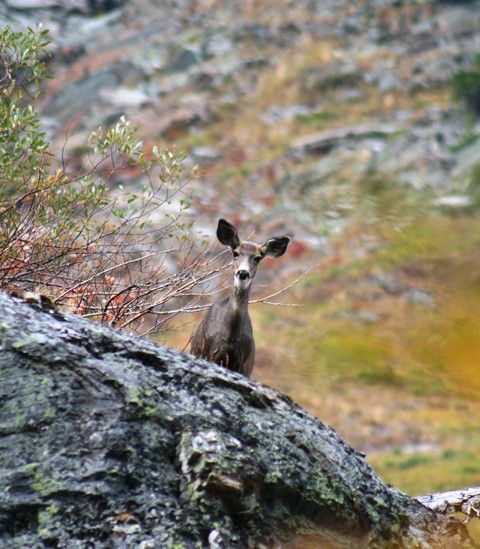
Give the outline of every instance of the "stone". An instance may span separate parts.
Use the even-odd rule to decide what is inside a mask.
[[[448,195],[436,199],[434,202],[434,205],[444,207],[455,209],[461,209],[470,208],[473,204],[473,200],[470,196],[464,195]]]
[[[354,87],[363,81],[363,74],[356,63],[351,62],[347,63],[337,63],[324,67],[305,70],[302,78],[304,87],[309,90],[313,89],[320,92],[325,92],[332,89],[344,87]]]
[[[366,280],[367,284],[379,287],[389,294],[396,295],[400,294],[403,288],[402,285],[396,276],[391,273],[382,272],[378,274],[370,276]]]
[[[384,93],[399,89],[404,85],[401,79],[400,79],[394,74],[390,72],[385,72],[380,75],[377,86],[380,92]]]
[[[160,95],[165,95],[176,92],[179,92],[190,83],[190,78],[188,74],[184,72],[178,72],[169,75],[165,74],[155,75],[154,79],[156,84],[158,85]]]
[[[373,324],[377,323],[382,320],[383,316],[378,312],[366,309],[361,309],[357,310],[348,310],[338,311],[332,318],[341,319],[357,320],[368,324]]]
[[[175,72],[181,72],[186,71],[193,66],[198,64],[200,60],[199,54],[198,50],[190,48],[183,48],[175,53],[168,67],[170,71]]]
[[[185,105],[179,105],[169,110],[159,117],[156,125],[159,133],[162,134],[168,134],[170,131],[188,128],[197,124],[201,121],[206,119],[208,113],[201,106]]]
[[[272,124],[276,123],[280,121],[285,121],[290,120],[294,118],[299,115],[309,115],[312,111],[310,108],[303,105],[293,104],[294,105],[280,106],[273,106],[265,113],[260,117],[264,122],[268,124]]]
[[[451,174],[455,177],[469,177],[472,171],[480,163],[480,139],[477,137],[475,141],[470,145],[461,150],[456,156],[456,165]],[[476,134],[480,134],[479,130]]]
[[[380,137],[385,138],[399,131],[399,127],[395,125],[384,123],[386,124],[369,124],[357,126],[350,126],[331,130],[327,130],[296,139],[290,147],[290,151],[295,154],[314,154],[325,153],[338,146],[343,142],[350,141],[357,141],[368,138],[374,137],[378,138]]]
[[[212,163],[217,161],[222,158],[222,154],[220,150],[214,147],[203,146],[201,147],[196,147],[191,150],[190,153],[194,162],[203,163]]]
[[[150,103],[151,99],[144,92],[139,89],[133,89],[121,87],[115,89],[103,90],[99,93],[104,101],[115,107],[124,108],[140,108]]]
[[[273,41],[275,41],[277,37],[275,30],[271,25],[263,24],[259,22],[250,22],[246,23],[242,23],[236,26],[233,36],[234,41],[239,42],[244,42],[256,44],[258,46],[264,46],[271,45]]]
[[[7,5],[11,8],[20,10],[41,9],[49,9],[61,7],[61,0],[5,0]]]
[[[209,33],[205,38],[201,49],[205,52],[204,54],[207,58],[223,56],[232,52],[233,46],[231,40],[218,32],[213,34]]]
[[[419,289],[415,288],[411,288],[407,290],[402,294],[403,298],[410,303],[414,304],[418,304],[430,307],[434,306],[434,299],[430,293],[424,290]]]
[[[80,80],[68,82],[56,95],[52,96],[44,111],[50,116],[56,115],[58,119],[63,122],[71,116],[73,112],[83,112],[92,107],[95,99],[100,97],[100,93],[109,88],[115,88],[119,81],[117,77],[111,69],[107,68],[95,73],[90,73]]]

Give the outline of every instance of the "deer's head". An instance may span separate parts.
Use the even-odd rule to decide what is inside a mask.
[[[220,242],[231,249],[233,255],[234,281],[235,288],[242,290],[246,290],[250,285],[256,273],[258,265],[265,256],[280,257],[285,253],[291,238],[287,236],[275,237],[270,238],[262,245],[251,242],[240,240],[236,229],[231,223],[221,218],[218,223],[217,232],[217,237]]]

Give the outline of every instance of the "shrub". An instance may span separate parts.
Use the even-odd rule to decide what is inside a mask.
[[[454,97],[459,100],[464,100],[469,108],[478,115],[480,114],[480,55],[477,55],[471,70],[463,70],[456,72],[453,78],[453,83]]]
[[[31,290],[43,292],[58,306],[114,325],[148,333],[163,329],[171,317],[179,312],[197,310],[201,293],[192,290],[223,268],[214,268],[207,250],[199,251],[195,246],[186,217],[189,203],[186,187],[189,176],[182,165],[183,155],[172,150],[145,149],[132,124],[122,117],[112,128],[93,131],[86,145],[91,164],[81,173],[68,173],[67,168],[53,158],[46,136],[40,129],[39,117],[35,105],[47,73],[45,62],[49,31],[29,29],[16,33],[7,27],[0,32],[0,288],[20,292]],[[126,170],[137,174],[138,191],[126,190],[119,184]]]

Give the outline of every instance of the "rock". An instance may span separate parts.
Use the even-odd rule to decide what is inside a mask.
[[[387,71],[387,72],[382,73],[378,80],[378,84],[377,85],[380,92],[384,93],[399,89],[405,84],[396,75],[392,73]]]
[[[470,208],[473,204],[473,200],[470,196],[464,195],[448,195],[436,199],[434,202],[434,205],[448,208],[457,209],[466,209]]]
[[[62,8],[67,12],[76,14],[80,14],[86,16],[91,15],[95,13],[92,9],[92,0],[63,0],[62,4]]]
[[[185,71],[198,64],[200,60],[199,53],[198,49],[188,48],[183,48],[175,53],[168,67],[170,71],[175,72],[181,72]]]
[[[194,162],[203,163],[212,163],[217,161],[222,158],[222,154],[220,150],[214,147],[202,146],[204,147],[196,147],[191,150],[190,153]]]
[[[198,107],[190,105],[181,105],[172,109],[160,116],[157,123],[157,127],[159,134],[168,134],[170,131],[175,130],[184,129],[197,124],[201,121],[206,119],[207,115],[207,111],[199,105]]]
[[[61,0],[5,0],[8,7],[15,9],[21,10],[40,9],[48,9],[61,7]]]
[[[60,315],[0,293],[0,355],[0,545],[4,547],[186,547],[205,547],[207,538],[211,545],[231,549],[284,544],[302,534],[319,547],[334,544],[344,547],[441,546],[462,528],[460,521],[448,520],[382,482],[359,453],[342,441],[338,435],[280,393],[225,369],[70,314]]]
[[[269,58],[267,57],[257,55],[253,57],[247,58],[242,60],[241,65],[243,69],[256,69],[263,68],[269,66],[271,62]]]
[[[144,49],[141,53],[135,57],[135,63],[140,67],[147,77],[150,77],[160,71],[168,69],[169,57],[168,48],[163,45],[154,44],[149,47]]]
[[[97,15],[101,13],[108,12],[119,7],[123,3],[119,0],[5,0],[8,7],[19,10],[39,10],[56,9],[67,12],[79,13],[85,15]]]
[[[299,115],[307,115],[311,113],[312,109],[307,107],[303,105],[294,105],[280,106],[273,106],[264,114],[261,117],[264,122],[268,124],[273,124],[282,121],[290,120],[294,118]]]
[[[213,33],[208,31],[208,36],[205,36],[204,41],[202,45],[202,50],[204,53],[204,57],[209,58],[223,56],[232,53],[233,45],[230,39],[226,36],[220,32]]]
[[[277,27],[272,24],[265,24],[254,20],[253,22],[239,23],[233,26],[233,40],[238,43],[257,46],[257,48],[268,47],[275,45],[279,47],[285,47],[294,43],[301,33],[301,30],[296,23],[289,21]]]
[[[109,12],[118,8],[122,5],[124,0],[87,0],[90,12],[90,14],[95,15],[99,15],[97,14]]]
[[[435,58],[427,60],[423,59],[413,68],[414,75],[409,84],[411,90],[414,91],[420,89],[430,89],[433,87],[442,87],[450,84],[452,78],[456,70],[456,68],[454,60],[450,58]]]
[[[396,276],[390,273],[383,272],[369,277],[366,280],[367,284],[379,287],[389,294],[395,295],[399,295],[402,291],[403,287],[402,285]]]
[[[355,63],[351,63],[333,64],[327,67],[311,69],[306,70],[302,76],[303,87],[308,90],[314,90],[320,92],[325,92],[331,89],[346,87],[354,87],[363,81],[363,73]]]
[[[93,56],[99,39],[104,35],[112,32],[112,27],[118,24],[122,14],[120,10],[115,10],[111,12],[90,17],[83,16],[84,12],[80,9],[74,10],[72,6],[81,4],[76,4],[76,0],[71,0],[72,14],[67,17],[65,15],[60,17],[62,21],[61,30],[61,34],[58,38],[58,42],[63,49],[75,51],[82,55],[88,52]],[[133,71],[136,73],[141,72],[130,61],[126,61],[122,59],[114,63],[108,63],[106,67],[111,67],[113,71],[116,65],[121,68],[120,80],[125,76],[130,77]],[[70,63],[67,58],[65,65],[69,67]],[[82,15],[74,12],[79,10]],[[89,10],[88,5],[85,10]],[[95,73],[96,69],[91,72]]]
[[[103,90],[100,94],[103,100],[111,105],[111,106],[121,108],[139,108],[148,104],[151,102],[151,98],[148,97],[145,92],[138,89],[132,89],[120,87],[112,90]]]
[[[100,97],[100,92],[105,93],[105,89],[114,88],[118,85],[119,80],[112,69],[105,69],[96,73],[92,73],[79,80],[68,83],[55,95],[51,98],[48,104],[44,110],[46,114],[52,116],[54,112],[59,120],[63,122],[71,116],[73,112],[83,112],[89,108],[94,104],[94,99]]]
[[[273,27],[268,25],[257,22],[247,23],[243,23],[236,26],[233,36],[234,41],[239,42],[246,42],[255,44],[258,46],[265,46],[269,45],[276,40],[277,36]]]
[[[455,177],[465,177],[469,178],[472,172],[479,163],[480,155],[480,131],[476,130],[476,134],[477,136],[473,143],[460,151],[456,156],[456,165],[452,171],[452,175]]]
[[[477,10],[456,9],[448,11],[448,18],[444,19],[445,28],[444,30],[457,38],[463,38],[474,33],[478,30],[480,22],[480,15]]]
[[[155,76],[155,81],[159,88],[160,95],[167,95],[175,92],[179,92],[189,84],[191,80],[189,74],[182,72],[178,72],[170,75]]]
[[[380,138],[385,138],[399,131],[398,125],[386,124],[369,124],[358,126],[352,126],[330,130],[327,130],[304,137],[296,139],[291,145],[290,150],[293,154],[314,154],[325,153],[347,141],[358,141],[364,139],[373,137]]]
[[[316,162],[311,165],[310,169],[303,171],[303,170],[293,173],[289,173],[278,182],[278,187],[287,193],[291,193],[292,189],[298,190],[302,196],[305,194],[322,186],[328,182],[329,178],[334,177],[337,172],[340,168],[342,164],[342,156],[333,151],[330,154],[326,155]]]
[[[410,303],[414,304],[418,304],[430,307],[434,306],[434,300],[432,296],[429,292],[415,288],[411,288],[407,290],[402,294],[403,298]]]
[[[365,309],[358,310],[348,310],[338,311],[332,318],[357,320],[363,322],[367,324],[373,324],[377,323],[383,319],[383,315],[377,312],[371,310]]]

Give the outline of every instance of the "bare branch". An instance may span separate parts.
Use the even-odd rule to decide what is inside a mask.
[[[274,305],[295,306],[301,306],[297,304],[287,304],[271,302],[268,300],[281,294],[282,294],[297,284],[307,276],[315,269],[319,267],[320,263],[316,263],[305,271],[289,284],[281,289],[264,297],[249,301],[250,304],[258,303],[262,303]]]
[[[120,269],[132,264],[141,262],[141,261],[160,255],[169,253],[177,250],[176,248],[172,248],[169,250],[164,250],[150,253],[146,255],[123,262],[98,272],[94,272],[90,277],[75,284],[75,285],[68,288],[57,297],[55,298],[54,303],[58,302],[69,293],[79,288],[88,284],[93,280],[100,277],[119,269]]]
[[[415,498],[422,504],[437,512],[444,514],[463,513],[466,517],[466,522],[473,518],[480,518],[480,487],[472,487],[461,490],[451,491],[440,493],[433,493]]]
[[[254,301],[256,302],[260,302],[264,304],[272,305],[273,306],[292,307],[303,307],[303,304],[293,303],[275,302],[262,300],[260,301]]]

